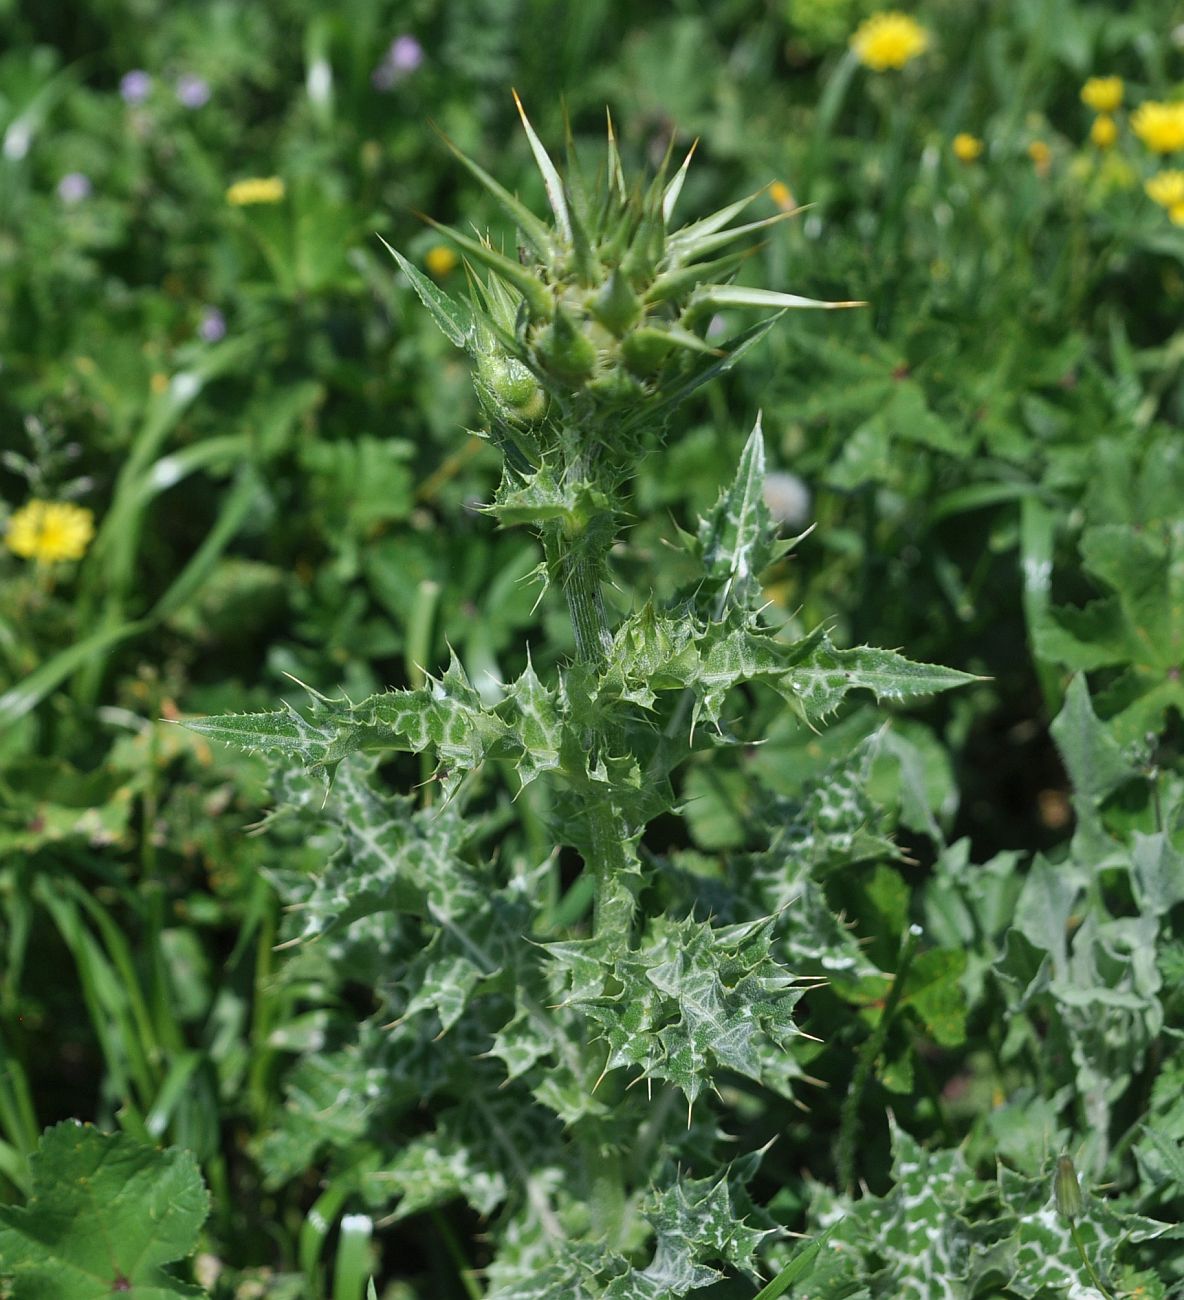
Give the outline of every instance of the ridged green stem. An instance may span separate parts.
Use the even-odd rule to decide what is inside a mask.
[[[602,661],[611,642],[602,590],[602,586],[605,566],[601,558],[580,551],[567,554],[562,560],[559,574],[575,635],[577,656],[581,661],[594,664]]]

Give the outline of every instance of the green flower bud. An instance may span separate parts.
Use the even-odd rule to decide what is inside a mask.
[[[576,325],[565,311],[557,309],[552,323],[542,332],[537,347],[537,353],[547,370],[559,379],[573,385],[581,385],[594,373],[597,359],[597,348]]]
[[[525,365],[499,351],[491,350],[480,354],[477,363],[478,388],[495,404],[495,413],[501,418],[512,423],[534,423],[543,416],[546,406],[546,394],[535,377]]]
[[[590,305],[590,309],[597,320],[619,339],[641,316],[641,304],[620,268],[615,268]]]
[[[630,332],[621,342],[621,357],[630,371],[642,378],[649,378],[656,374],[669,354],[672,344],[667,332],[656,328],[643,327]]]
[[[1057,1159],[1054,1181],[1054,1195],[1057,1212],[1061,1218],[1070,1223],[1081,1215],[1083,1200],[1078,1178],[1071,1157],[1063,1155]]]

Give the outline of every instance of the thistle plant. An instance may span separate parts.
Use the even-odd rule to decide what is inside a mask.
[[[469,266],[469,297],[448,296],[393,248],[395,260],[445,335],[470,355],[487,434],[502,455],[502,479],[487,512],[501,527],[530,527],[542,542],[541,580],[567,602],[576,654],[543,681],[532,663],[490,703],[457,660],[419,688],[388,690],[358,703],[313,693],[308,709],[197,719],[194,730],[276,758],[282,793],[306,822],[329,827],[338,847],[321,875],[288,885],[303,940],[346,946],[366,928],[379,1006],[350,1052],[299,1083],[293,1121],[316,1127],[317,1096],[357,1086],[358,1132],[382,1134],[380,1160],[348,1163],[344,1138],[333,1154],[359,1197],[401,1216],[461,1198],[495,1220],[486,1294],[499,1297],[679,1297],[732,1273],[759,1279],[758,1252],[773,1223],[747,1197],[760,1154],[742,1153],[725,1166],[715,1152],[726,1111],[719,1092],[728,1078],[778,1097],[792,1097],[808,1042],[794,1014],[815,973],[787,967],[782,904],[762,912],[761,900],[789,896],[794,834],[769,824],[770,851],[735,871],[730,895],[702,908],[671,866],[640,848],[647,825],[679,809],[679,770],[692,754],[737,739],[738,686],[772,690],[805,727],[819,727],[853,689],[896,701],[966,682],[966,674],[909,662],[891,650],[835,648],[824,627],[788,641],[763,623],[760,574],[795,544],[778,537],[762,495],[766,456],[758,419],[731,482],[694,532],[677,539],[697,565],[698,579],[669,602],[649,598],[614,616],[605,600],[611,555],[640,458],[657,453],[684,399],[736,363],[786,309],[855,306],[733,284],[750,236],[787,216],[742,221],[756,194],[675,229],[672,220],[691,158],[642,185],[627,182],[611,126],[599,183],[582,175],[570,139],[563,173],[521,116],[552,212],[545,223],[474,161],[455,153],[515,225],[518,253],[441,225]],[[504,773],[514,794],[537,781],[547,785],[550,844],[578,853],[593,907],[543,908],[543,881],[557,873],[556,852],[537,863],[505,826],[528,801],[505,807],[495,796]],[[374,756],[399,750],[433,755],[445,796],[436,802],[391,794],[376,777]],[[705,335],[717,311],[752,308],[760,318],[721,343]],[[279,1140],[264,1155],[276,1181],[294,1171]],[[431,1105],[435,1128],[402,1124],[413,1105]],[[302,1151],[325,1154],[326,1137],[306,1134]]]

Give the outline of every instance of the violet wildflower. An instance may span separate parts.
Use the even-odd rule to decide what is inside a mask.
[[[388,52],[387,60],[396,72],[405,74],[417,70],[423,62],[424,54],[422,46],[414,36],[404,34],[395,39]]]
[[[209,343],[216,343],[225,337],[227,330],[225,318],[222,312],[216,307],[210,306],[204,309],[197,331],[202,341]]]
[[[93,187],[88,176],[80,172],[72,172],[63,176],[59,181],[57,188],[58,197],[64,204],[73,205],[79,203],[90,197]]]
[[[186,73],[179,78],[175,88],[178,101],[186,108],[195,109],[202,107],[208,102],[211,96],[211,90],[208,82],[198,75]]]
[[[135,69],[128,72],[121,78],[119,87],[121,98],[129,105],[139,105],[146,100],[151,90],[152,78],[147,72],[141,69]]]
[[[373,71],[371,79],[375,88],[381,91],[389,91],[399,80],[420,68],[424,58],[423,47],[415,37],[404,33],[393,41],[382,61]]]

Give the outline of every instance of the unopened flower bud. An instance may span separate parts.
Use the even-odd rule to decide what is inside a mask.
[[[597,356],[596,348],[565,312],[556,309],[554,319],[541,338],[537,351],[549,372],[568,383],[579,384],[588,379],[594,371]]]
[[[1067,1155],[1061,1155],[1057,1161],[1054,1182],[1054,1193],[1056,1208],[1059,1216],[1067,1222],[1073,1222],[1082,1213],[1082,1194],[1072,1159]]]

